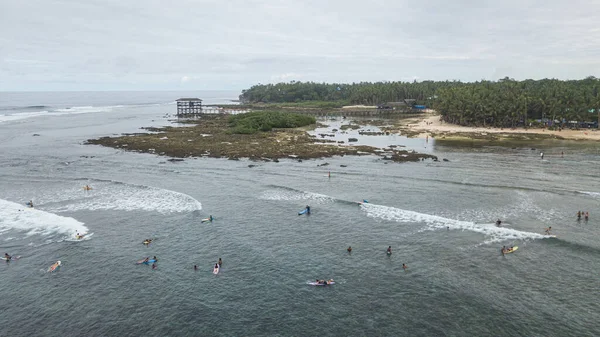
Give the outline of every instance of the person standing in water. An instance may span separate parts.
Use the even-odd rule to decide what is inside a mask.
[[[581,216],[582,214],[581,213],[583,212],[579,211],[577,213],[577,219],[578,221],[581,220]]]
[[[220,257],[218,261],[218,266],[221,267],[222,265],[222,260]]]
[[[387,253],[388,255],[392,254],[391,247],[390,245],[387,250]]]
[[[541,159],[543,160],[544,158],[544,154],[542,151],[540,154]]]
[[[408,266],[407,268],[406,264],[403,263],[402,266],[403,270],[407,270]]]
[[[350,245],[347,249],[348,253],[351,253],[352,252],[352,248]]]
[[[589,213],[587,210],[585,213],[585,218],[584,216],[585,221],[588,221],[589,217]]]

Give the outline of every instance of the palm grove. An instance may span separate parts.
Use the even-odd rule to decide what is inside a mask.
[[[592,76],[582,80],[574,80],[564,81],[552,79],[518,81],[507,78],[496,81],[482,81],[470,83],[455,81],[389,82],[366,82],[347,84],[332,83],[296,82],[261,85],[256,85],[242,92],[240,98],[243,102],[254,103],[258,102],[271,103],[300,103],[310,101],[327,102],[329,107],[351,104],[375,105],[405,99],[416,99],[416,104],[424,104],[437,110],[445,121],[456,124],[470,126],[516,127],[540,120],[551,126],[563,126],[574,123],[579,126],[585,122],[600,121],[600,80]]]

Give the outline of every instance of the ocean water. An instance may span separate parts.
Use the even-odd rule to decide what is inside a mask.
[[[218,105],[236,97],[236,92],[199,92],[195,93],[0,93],[0,252],[22,257],[9,263],[0,261],[0,301],[4,319],[0,336],[506,336],[594,336],[600,331],[599,258],[600,151],[595,143],[556,142],[511,144],[505,147],[455,147],[438,142],[392,136],[360,137],[359,144],[401,145],[450,160],[396,164],[371,156],[348,156],[298,162],[292,159],[271,163],[202,158],[172,163],[161,157],[83,144],[86,139],[139,131],[140,127],[166,125],[174,112],[173,99],[190,95]],[[336,285],[318,288],[307,283],[316,279],[335,279]],[[146,257],[158,256],[157,269],[135,263]],[[218,275],[212,275],[212,265],[221,257],[224,266]],[[323,120],[331,126],[316,132],[329,132],[345,121]],[[500,255],[501,246],[518,246],[516,253]],[[591,219],[576,221],[577,210],[589,211]],[[49,274],[47,268],[59,259],[63,266]],[[311,216],[296,215],[307,205],[311,205]],[[89,233],[83,240],[75,240],[75,232]],[[148,247],[141,243],[147,237],[156,239]],[[36,209],[27,209],[24,204],[32,199]],[[549,225],[556,237],[543,235]],[[213,223],[200,223],[211,214]],[[391,244],[393,255],[384,254]],[[500,217],[503,227],[493,224]]]

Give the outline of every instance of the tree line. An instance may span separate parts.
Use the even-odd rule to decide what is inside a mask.
[[[309,101],[319,101],[338,102],[342,104],[356,104],[375,105],[407,99],[416,99],[415,104],[425,105],[437,110],[445,121],[456,124],[474,126],[512,127],[526,125],[537,120],[550,126],[563,125],[575,121],[579,123],[597,121],[600,117],[600,79],[589,77],[582,80],[572,80],[566,81],[551,79],[518,81],[508,78],[497,81],[482,81],[467,83],[456,81],[388,82],[365,82],[348,84],[332,83],[296,82],[260,85],[255,85],[241,93],[240,101],[250,103],[262,102],[269,103],[297,103]]]

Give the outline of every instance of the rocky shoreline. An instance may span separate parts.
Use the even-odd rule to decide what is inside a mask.
[[[376,155],[384,160],[396,162],[414,162],[429,159],[437,161],[437,156],[405,150],[400,150],[394,147],[380,148],[362,145],[349,145],[321,139],[309,134],[307,128],[283,129],[275,129],[271,131],[252,134],[235,134],[231,132],[226,115],[205,115],[197,119],[185,121],[186,126],[154,128],[142,128],[149,133],[124,134],[117,137],[105,137],[87,140],[86,144],[99,145],[123,150],[167,156],[175,158],[208,157],[215,158],[227,158],[231,160],[238,160],[244,158],[262,161],[278,161],[282,159],[305,160],[350,155]]]

